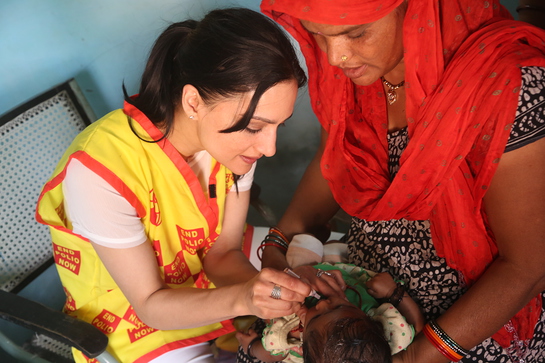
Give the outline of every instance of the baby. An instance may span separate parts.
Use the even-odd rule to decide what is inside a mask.
[[[332,278],[330,270],[339,270],[348,287],[345,291],[346,299],[334,297],[320,299],[308,298],[305,304],[307,308],[303,308],[300,313],[267,321],[261,336],[251,329],[246,333],[238,333],[237,337],[242,347],[252,356],[264,362],[284,361],[289,362],[318,362],[331,363],[348,361],[357,362],[391,362],[391,355],[408,346],[416,333],[421,330],[424,324],[424,319],[417,305],[404,290],[401,284],[395,282],[389,273],[372,273],[356,266],[343,263],[324,263],[313,266],[321,278]],[[294,237],[295,246],[309,245],[311,236],[302,235]],[[301,261],[291,260],[297,267]],[[376,299],[389,301],[381,304]],[[299,243],[301,239],[305,240],[304,244]],[[301,256],[309,256],[305,252]]]

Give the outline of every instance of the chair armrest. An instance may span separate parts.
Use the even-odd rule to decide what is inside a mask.
[[[62,312],[55,310],[33,301],[12,293],[0,290],[0,317],[6,320],[30,329],[55,339],[73,347],[81,351],[89,358],[94,358],[104,352],[108,344],[108,337],[96,327],[86,322],[74,318],[67,315]]]

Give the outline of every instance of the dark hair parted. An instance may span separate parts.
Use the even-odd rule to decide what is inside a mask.
[[[139,93],[135,98],[129,98],[125,92],[125,100],[137,107],[157,126],[163,128],[165,136],[170,132],[173,122],[175,109],[180,102],[183,88],[187,84],[193,85],[199,92],[205,103],[210,104],[216,101],[251,91],[255,92],[244,115],[232,127],[221,131],[227,133],[243,130],[249,123],[263,93],[273,86],[284,81],[295,80],[300,88],[306,83],[306,76],[299,64],[296,54],[288,37],[272,20],[261,14],[245,8],[229,8],[210,11],[201,21],[189,20],[172,24],[158,37],[151,51],[141,82]]]
[[[330,323],[323,329],[317,330],[313,330],[305,334],[303,341],[303,358],[305,363],[392,363],[391,351],[389,345],[384,336],[384,332],[380,323],[374,321],[369,318],[362,318],[346,317]]]

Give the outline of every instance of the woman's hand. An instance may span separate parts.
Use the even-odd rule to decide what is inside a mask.
[[[397,286],[391,275],[387,272],[381,272],[383,273],[378,273],[366,282],[367,290],[371,296],[377,299],[382,299],[391,297],[395,290]]]
[[[289,315],[298,312],[306,297],[308,297],[311,289],[309,285],[301,280],[291,276],[281,271],[268,268],[264,268],[261,272],[245,284],[243,290],[243,294],[244,303],[248,312],[246,315],[254,315],[266,319]]]
[[[320,271],[309,265],[299,266],[293,270],[301,277],[301,280],[307,283],[315,290],[326,297],[337,296],[345,298],[344,290],[346,289],[346,284],[342,277],[341,271],[336,270],[332,270],[319,274]]]

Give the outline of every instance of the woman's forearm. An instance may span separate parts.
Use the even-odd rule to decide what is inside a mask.
[[[242,283],[214,289],[184,288],[171,289],[167,288],[156,291],[139,307],[137,314],[142,321],[153,328],[161,330],[186,329],[198,327],[230,319],[238,316],[251,315],[250,311],[241,298],[244,294],[244,287]]]
[[[495,333],[532,299],[545,289],[545,244],[544,236],[545,232],[545,169],[545,138],[503,155],[497,170],[485,196],[484,201],[488,222],[495,238],[498,249],[498,256],[472,287],[441,316],[436,320],[442,329],[455,341],[465,349],[470,349]],[[396,361],[400,358],[409,363],[432,363],[446,362],[443,358],[421,333],[407,351],[400,354]]]
[[[520,268],[513,267],[510,263],[499,259],[494,262],[485,273],[469,291],[465,294],[450,308],[436,320],[439,326],[456,342],[465,349],[469,350],[494,334],[534,297],[543,289],[536,276],[529,273],[523,273]],[[394,362],[415,363],[440,363],[448,361],[428,340],[421,332],[406,351],[400,353]]]
[[[544,289],[540,282],[539,274],[526,271],[523,266],[517,266],[499,257],[472,287],[445,313],[437,321],[449,335],[464,348],[470,349],[495,333],[531,300]]]
[[[145,323],[152,327],[160,329],[181,329],[202,326],[239,316],[253,315],[266,319],[293,314],[299,310],[304,299],[308,296],[310,289],[307,284],[283,272],[270,269],[263,269],[249,281],[222,287],[209,289],[189,288],[182,287],[173,289],[166,287],[156,290],[138,303],[134,308],[137,313]],[[270,296],[274,286],[280,287],[281,299],[276,299]]]
[[[339,208],[333,197],[326,180],[322,177],[320,166],[320,161],[327,138],[327,134],[322,128],[322,138],[320,147],[305,172],[287,209],[278,224],[278,227],[290,242],[294,235],[302,233],[310,233],[321,239],[327,224]],[[279,269],[283,269],[288,266],[285,257],[285,253],[279,249],[274,247],[266,247],[263,253],[262,266]],[[328,230],[325,239],[330,234]]]
[[[203,258],[203,267],[208,277],[217,287],[249,281],[259,272],[256,269],[242,251],[242,244],[244,237],[243,233],[250,199],[250,191],[238,192],[240,193],[231,192],[227,195],[222,231],[208,252]]]
[[[220,254],[207,255],[204,260],[204,268],[209,279],[218,287],[239,283],[246,282],[255,276],[258,272],[241,250],[228,250]]]
[[[267,267],[282,271],[283,270],[290,267],[287,262],[285,252],[279,248],[272,246],[268,246],[264,248],[262,256],[262,267]]]

